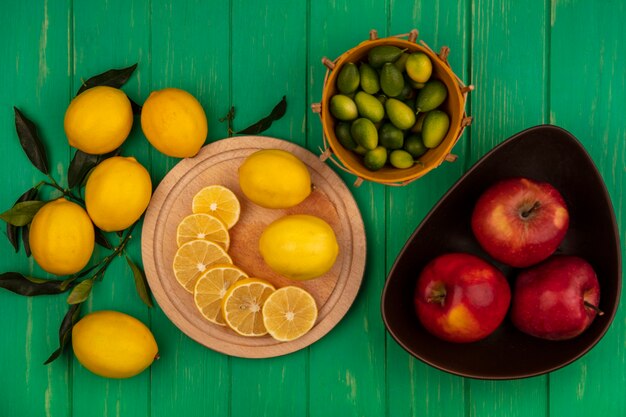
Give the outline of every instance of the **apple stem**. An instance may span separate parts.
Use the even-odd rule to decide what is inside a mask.
[[[584,306],[593,310],[600,316],[604,315],[604,312],[602,311],[596,306],[592,304],[587,301],[584,301]]]
[[[536,201],[531,208],[522,212],[521,215],[523,218],[527,218],[535,211],[540,208],[541,204],[539,201]]]
[[[427,302],[431,303],[435,303],[439,304],[443,307],[444,305],[446,296],[446,292],[445,287],[442,287],[438,289],[433,289],[430,295],[427,299]]]

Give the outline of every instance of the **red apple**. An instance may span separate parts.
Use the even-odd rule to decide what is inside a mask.
[[[511,318],[514,325],[523,332],[539,338],[554,340],[563,340],[576,337],[589,327],[597,314],[602,314],[598,309],[600,290],[598,280],[592,266],[586,261],[576,256],[555,256],[530,269],[522,271],[516,279],[512,305]]]
[[[471,219],[471,226],[476,238],[485,251],[495,259],[511,266],[522,268],[533,265],[546,259],[553,254],[564,238],[569,225],[569,214],[563,197],[552,185],[544,182],[538,182],[525,178],[514,178],[501,181],[492,186],[481,195],[476,204]]]
[[[442,255],[429,262],[422,271],[417,282],[414,299],[416,313],[423,326],[431,333],[442,339],[453,342],[473,342],[484,338],[496,330],[503,320],[509,307],[511,296],[510,288],[503,274],[489,263],[473,255],[462,253],[451,253]]]

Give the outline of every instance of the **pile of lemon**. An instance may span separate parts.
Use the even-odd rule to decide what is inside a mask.
[[[63,197],[52,201],[43,206],[34,217],[30,228],[29,237],[33,258],[43,270],[56,275],[69,275],[81,271],[90,260],[94,249],[95,235],[94,225],[105,232],[122,231],[138,221],[148,206],[152,193],[152,183],[148,170],[132,156],[113,156],[99,163],[89,174],[85,187],[85,208]],[[98,86],[86,90],[72,100],[65,113],[64,128],[69,144],[86,154],[103,155],[116,151],[127,139],[133,124],[133,114],[130,101],[122,90],[106,86]],[[191,94],[179,89],[169,88],[151,93],[145,102],[141,114],[141,127],[149,142],[157,149],[168,156],[189,157],[196,155],[207,138],[207,122],[205,112],[200,104]]]
[[[278,289],[264,279],[250,277],[240,268],[234,264],[228,253],[230,242],[229,230],[238,222],[241,206],[235,194],[229,189],[220,185],[210,185],[196,193],[192,201],[192,214],[187,216],[178,224],[176,237],[178,246],[173,263],[174,275],[183,288],[192,293],[196,307],[208,321],[221,326],[227,326],[242,336],[261,336],[269,334],[278,341],[291,341],[303,336],[312,328],[317,318],[317,309],[315,301],[309,293],[297,286],[289,286]]]
[[[86,90],[73,99],[65,113],[64,128],[69,144],[85,154],[107,156],[89,173],[85,186],[85,208],[62,197],[45,204],[34,217],[30,227],[30,242],[33,258],[44,270],[56,275],[69,275],[79,272],[89,263],[94,249],[96,227],[106,232],[123,231],[138,221],[148,206],[152,195],[152,182],[148,170],[132,156],[118,156],[117,151],[126,140],[133,126],[133,114],[130,101],[122,90],[105,86],[98,86]],[[290,341],[305,335],[315,324],[319,311],[312,295],[295,285],[277,289],[265,279],[250,277],[233,263],[228,253],[230,245],[230,229],[237,224],[242,209],[233,191],[220,185],[211,185],[199,191],[193,199],[191,213],[179,223],[176,236],[178,246],[173,266],[176,279],[191,294],[202,316],[215,324],[229,327],[242,336],[260,336],[268,334],[280,341]],[[123,313],[104,311],[87,315],[73,327],[73,347],[78,360],[92,372],[106,377],[123,378],[138,374],[157,357],[158,348],[150,330],[137,320]],[[275,271],[294,280],[312,279],[328,272],[335,263],[339,249],[333,229],[323,219],[307,215],[287,215],[267,226],[259,242],[259,250],[265,262]],[[190,94],[180,89],[168,88],[150,93],[141,110],[141,127],[150,144],[165,155],[179,158],[196,156],[207,138],[207,119],[201,104]],[[252,202],[271,209],[292,207],[302,202],[311,192],[311,180],[306,166],[291,153],[280,150],[264,150],[250,155],[239,168],[239,179],[242,192]]]
[[[96,227],[106,232],[123,231],[138,221],[148,206],[152,195],[152,182],[148,170],[133,157],[116,156],[103,159],[88,175],[84,193],[84,207],[63,197],[47,202],[35,215],[29,229],[29,238],[33,258],[43,270],[56,275],[69,275],[81,271],[90,261],[94,248]],[[133,317],[114,311],[98,311],[86,315],[72,328],[72,346],[77,359],[90,371],[107,378],[127,378],[140,373],[158,357],[158,347],[150,329]],[[65,113],[64,128],[69,144],[80,151],[90,155],[115,154],[128,137],[133,125],[133,113],[130,100],[122,90],[106,86],[98,86],[86,90],[72,100]],[[169,88],[152,93],[144,103],[141,114],[141,127],[148,141],[160,152],[173,157],[192,157],[198,153],[207,136],[207,119],[201,104],[190,94],[180,89]]]

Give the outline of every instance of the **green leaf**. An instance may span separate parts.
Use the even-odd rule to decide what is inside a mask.
[[[61,287],[63,290],[67,290],[78,277],[79,279],[79,276],[77,275],[73,275],[68,278],[62,281],[61,283]]]
[[[137,103],[133,100],[129,98],[131,104],[131,108],[134,115],[141,115],[142,107],[142,106]]]
[[[7,230],[6,228],[7,237],[14,248],[17,253],[19,249],[19,235],[20,229],[19,227],[9,223],[7,223]],[[21,195],[16,201],[14,205],[21,202],[32,200],[34,200],[37,194],[37,189],[31,188]],[[28,243],[28,231],[23,232],[24,240],[24,244],[27,256],[30,256],[30,249]]]
[[[0,214],[0,218],[6,222],[15,226],[23,226],[30,223],[35,215],[47,202],[35,200],[25,201],[18,203],[8,210]]]
[[[75,304],[70,307],[63,320],[60,327],[59,331],[59,335],[60,347],[52,353],[48,359],[43,363],[46,365],[52,362],[58,358],[61,354],[71,339],[71,335],[73,326],[78,322],[79,318],[80,311],[82,304]]]
[[[138,65],[134,63],[132,66],[120,69],[112,69],[92,77],[85,81],[78,91],[77,95],[90,88],[97,86],[108,86],[116,88],[119,88],[126,83]]]
[[[105,248],[110,250],[114,249],[113,247],[104,234],[104,232],[100,229],[96,227],[94,227],[95,237],[95,242],[99,245]]]
[[[9,223],[7,223],[6,234],[9,241],[14,248],[16,253],[19,251],[19,232],[21,228],[13,225]]]
[[[25,277],[25,278],[33,283],[38,284],[42,284],[48,282],[49,282],[49,280],[41,278],[31,277]]]
[[[274,107],[270,114],[252,125],[240,131],[236,132],[236,134],[258,134],[266,130],[271,126],[273,122],[278,120],[284,116],[286,112],[287,104],[285,95],[282,100]]]
[[[82,184],[88,173],[101,162],[106,159],[119,154],[119,148],[113,151],[102,155],[96,155],[88,154],[79,150],[76,151],[68,168],[68,184],[69,188],[73,188]]]
[[[0,287],[8,290],[20,295],[27,296],[50,295],[62,293],[68,290],[67,286],[64,286],[64,281],[58,280],[51,280],[28,277],[16,272],[8,272],[0,274]]]
[[[141,299],[148,307],[152,308],[153,305],[147,280],[143,271],[127,256],[126,257],[127,262],[131,269],[133,273],[135,283],[137,292]]]
[[[75,286],[69,295],[67,301],[68,304],[78,304],[84,302],[89,296],[93,286],[93,278],[88,278],[90,279],[86,279]]]
[[[34,123],[24,116],[24,115],[18,108],[14,107],[16,131],[21,145],[27,156],[33,165],[44,174],[48,175],[49,171],[46,152],[37,132],[37,129]]]
[[[72,159],[68,168],[68,184],[69,188],[73,188],[77,185],[81,184],[88,171],[97,165],[99,156],[90,154],[77,150]]]
[[[26,225],[21,228],[22,234],[22,240],[25,252],[26,257],[29,258],[31,257],[31,251],[30,246],[29,235],[30,225]]]

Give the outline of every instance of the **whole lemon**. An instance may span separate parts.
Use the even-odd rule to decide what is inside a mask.
[[[29,242],[33,258],[43,270],[56,275],[68,275],[80,271],[89,261],[93,252],[95,239],[93,225],[85,210],[80,206],[63,198],[59,198],[44,205],[35,215],[29,228]]]
[[[305,164],[295,156],[289,152],[277,149],[268,149],[255,152],[247,157],[239,168],[239,184],[244,195],[253,202],[263,207],[270,208],[288,208],[296,205],[303,201],[311,192],[311,181],[310,174]]]
[[[110,152],[118,148],[129,135],[133,121],[133,114],[130,101],[124,92],[116,88],[105,86],[97,86],[84,91],[73,99],[66,111],[64,121],[64,129],[70,145],[84,152],[91,154],[102,154]]]
[[[167,88],[162,90],[152,92],[143,105],[141,116],[141,124],[144,134],[148,140],[157,150],[166,155],[179,158],[196,156],[206,139],[208,130],[206,115],[201,105],[195,97],[184,90],[173,88]]]
[[[98,375],[109,378],[129,378],[140,373],[153,363],[158,354],[158,346],[150,330],[140,321],[124,313],[113,311],[97,311],[87,315],[74,325],[72,332],[72,345],[76,358],[85,368]]]
[[[316,216],[299,214],[285,216],[271,223],[263,232],[259,241],[259,250],[265,262],[275,271],[289,278],[297,280],[305,280],[314,278],[322,275],[331,269],[339,253],[339,248],[334,231],[328,223]]]
[[[148,206],[152,192],[152,185],[149,173],[143,166],[132,157],[117,156],[105,160],[96,166],[88,178],[85,189],[85,200],[87,211],[96,226],[105,231],[119,231],[125,229],[138,220]]]

